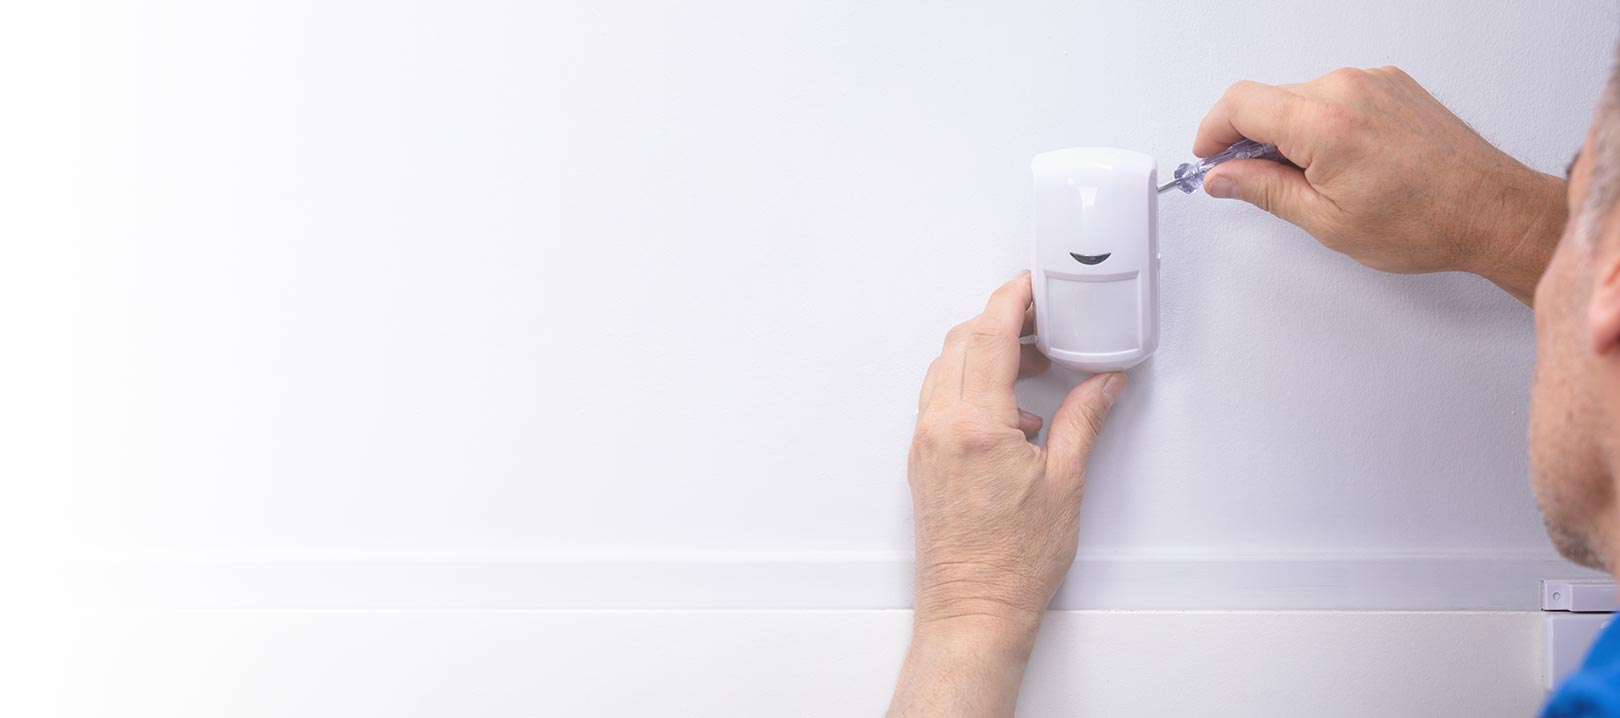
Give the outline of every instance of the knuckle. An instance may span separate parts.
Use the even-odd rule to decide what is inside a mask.
[[[980,315],[953,327],[946,335],[945,346],[965,346],[982,347],[992,345],[1001,341],[1002,335],[994,324],[987,321]]]
[[[1306,107],[1306,101],[1299,96],[1291,94],[1283,100],[1280,113],[1283,126],[1292,127],[1298,123]]]
[[[1248,80],[1240,80],[1230,84],[1223,94],[1223,98],[1230,99],[1251,91],[1257,87],[1260,83]]]
[[[1407,81],[1411,80],[1410,75],[1396,65],[1386,65],[1374,69],[1368,72],[1396,80]]]
[[[995,344],[1001,342],[1002,336],[994,327],[980,323],[970,328],[967,336],[974,344],[981,345]]]
[[[1349,67],[1344,67],[1335,70],[1323,76],[1324,83],[1354,90],[1364,85],[1370,77],[1367,71],[1359,68]]]
[[[1268,213],[1275,214],[1278,204],[1275,190],[1270,187],[1262,186],[1253,188],[1245,195],[1245,199],[1258,208]]]
[[[914,431],[910,451],[913,457],[930,452],[937,443],[937,430],[931,421],[924,420],[918,423]]]

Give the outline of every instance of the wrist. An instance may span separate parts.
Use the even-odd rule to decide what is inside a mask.
[[[973,614],[917,621],[888,715],[894,718],[909,716],[1013,716],[1023,675],[1033,647],[1036,624],[995,615]]]
[[[914,586],[915,623],[921,628],[937,623],[942,627],[953,629],[957,627],[983,630],[995,625],[1011,632],[1035,631],[1055,588],[1037,574],[1031,566],[1010,568],[993,561],[962,561],[947,562],[924,561],[918,563]]]
[[[1043,612],[1010,611],[1000,606],[984,606],[969,604],[959,604],[948,607],[918,607],[914,613],[912,646],[947,649],[967,647],[987,657],[1026,660],[1033,647]]]
[[[1500,193],[1488,195],[1493,211],[1477,213],[1476,218],[1480,238],[1468,243],[1470,249],[1458,268],[1485,278],[1528,305],[1562,234],[1568,216],[1565,180],[1520,166],[1517,177],[1499,184]]]

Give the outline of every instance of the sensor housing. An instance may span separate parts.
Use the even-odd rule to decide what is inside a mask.
[[[1094,373],[1128,369],[1147,359],[1158,345],[1158,272],[1156,162],[1147,154],[1115,148],[1070,148],[1038,154],[1031,163],[1035,186],[1035,235],[1032,275],[1038,349],[1055,363],[1082,372]]]

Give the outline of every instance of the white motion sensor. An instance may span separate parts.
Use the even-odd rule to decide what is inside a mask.
[[[1055,363],[1079,371],[1093,373],[1128,369],[1147,359],[1158,345],[1158,271],[1156,161],[1147,154],[1115,148],[1070,148],[1038,154],[1031,162],[1035,185],[1035,236],[1032,275],[1038,349]]]

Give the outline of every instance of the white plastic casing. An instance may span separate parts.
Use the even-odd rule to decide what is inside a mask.
[[[1149,155],[1115,148],[1070,148],[1039,154],[1031,161],[1035,185],[1035,234],[1032,276],[1038,349],[1056,364],[1089,373],[1129,369],[1149,357],[1158,345],[1158,269],[1156,163]]]

